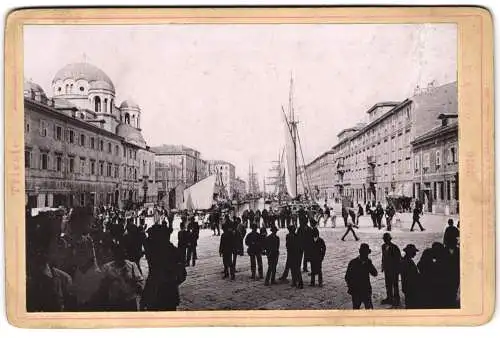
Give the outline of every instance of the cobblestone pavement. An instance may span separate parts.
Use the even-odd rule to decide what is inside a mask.
[[[342,219],[337,218],[337,226],[333,229],[329,223],[326,227],[320,227],[320,235],[325,241],[327,248],[326,256],[323,265],[324,287],[309,287],[310,277],[303,272],[304,289],[299,290],[290,286],[290,275],[288,282],[279,282],[275,285],[265,286],[263,280],[253,281],[250,277],[251,273],[248,255],[238,257],[235,280],[222,279],[222,260],[217,253],[220,237],[212,235],[212,230],[201,230],[198,248],[198,259],[195,267],[187,267],[187,280],[180,286],[181,302],[178,310],[279,309],[348,309],[352,306],[345,282],[344,277],[348,262],[357,256],[360,243],[368,243],[372,251],[371,258],[379,273],[377,277],[372,277],[373,303],[375,308],[389,308],[390,306],[379,304],[385,296],[384,275],[380,273],[382,236],[385,231],[373,228],[370,219],[366,216],[360,218],[360,228],[356,230],[360,239],[359,243],[355,241],[350,233],[344,242],[340,240],[345,230]],[[436,241],[442,241],[443,230],[449,217],[434,215],[423,215],[422,224],[427,230],[423,232],[417,231],[410,232],[411,214],[402,214],[398,225],[392,229],[393,242],[402,250],[405,244],[414,243],[420,251],[415,259],[417,263],[422,251]],[[280,254],[277,272],[277,278],[282,274],[286,260],[285,239],[287,229],[281,229],[278,233],[280,240]],[[267,268],[267,259],[263,257],[264,275]],[[175,231],[172,236],[172,241],[176,244],[177,235]]]

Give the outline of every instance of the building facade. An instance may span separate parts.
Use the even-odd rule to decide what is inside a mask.
[[[456,119],[458,115],[446,115],[444,114],[440,117],[441,125],[419,136],[412,142],[414,158],[414,170],[413,196],[421,201],[425,211],[439,213],[450,214],[454,214],[458,213],[459,204],[458,155],[458,125]]]
[[[103,71],[92,65],[86,63],[68,64],[57,72],[52,83],[53,97],[49,98],[40,86],[30,81],[25,81],[24,88],[25,134],[26,203],[29,208],[64,206],[94,206],[113,204],[122,207],[135,203],[155,201],[157,192],[154,176],[154,156],[141,135],[140,122],[141,107],[131,101],[125,101],[117,108],[115,104],[115,92],[113,83]]]
[[[207,177],[207,166],[206,161],[202,159],[199,151],[182,145],[160,145],[162,146],[151,147],[151,149],[155,154],[155,161],[160,168],[159,174],[167,167],[167,173],[164,177],[171,177],[167,175],[173,176],[176,183],[174,186],[179,183],[183,183],[187,187]],[[168,168],[170,168],[172,174],[168,174]],[[180,172],[179,174],[178,168],[180,168]]]
[[[443,114],[457,114],[457,84],[454,82],[438,87],[431,83],[427,88],[415,92],[414,96],[400,102],[381,102],[376,104],[367,111],[368,123],[360,123],[353,127],[342,130],[338,135],[338,142],[332,148],[308,164],[305,169],[312,190],[321,200],[331,192],[336,200],[347,197],[355,202],[364,204],[369,201],[379,201],[385,203],[388,197],[405,197],[413,199],[428,196],[434,197],[424,200],[438,212],[444,210],[446,203],[441,201],[448,199],[448,191],[454,192],[454,180],[447,176],[438,181],[415,171],[415,165],[422,162],[420,151],[423,146],[421,141],[411,144],[423,135],[439,126],[438,115]],[[443,141],[435,141],[452,149],[458,154],[456,142],[448,137]],[[453,213],[456,209],[453,195],[449,197],[448,209]],[[446,169],[446,176],[455,170],[451,166]],[[442,165],[437,169],[445,170]],[[438,196],[445,196],[439,200]],[[449,184],[451,189],[446,190]]]
[[[309,196],[313,196],[315,200],[320,201],[329,200],[335,198],[335,187],[334,183],[335,179],[335,172],[334,168],[335,162],[335,154],[331,149],[316,158],[301,169],[301,175],[305,175],[304,179],[299,179],[298,186],[299,194],[303,194],[307,192]],[[306,181],[307,183],[303,186]]]
[[[237,187],[235,171],[235,167],[233,164],[226,161],[218,160],[211,160],[207,162],[208,170],[208,175],[220,175],[222,185],[223,185],[227,193],[229,198],[233,198],[234,195],[238,187]]]

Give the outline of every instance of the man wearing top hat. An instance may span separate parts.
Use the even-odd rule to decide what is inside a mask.
[[[402,291],[405,296],[405,307],[408,309],[412,309],[419,308],[419,303],[418,290],[420,282],[420,274],[418,269],[413,259],[416,255],[419,250],[413,244],[409,244],[402,250],[406,253],[401,262],[401,275]]]
[[[377,276],[377,271],[372,262],[368,257],[371,251],[367,243],[361,243],[359,251],[359,256],[349,262],[345,277],[348,288],[348,293],[351,295],[353,304],[353,309],[360,309],[361,304],[364,304],[365,309],[373,309],[372,298],[372,289],[370,281],[370,275]]]

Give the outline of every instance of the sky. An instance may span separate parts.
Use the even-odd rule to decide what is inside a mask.
[[[102,69],[112,80],[116,89],[116,103],[130,98],[141,106],[141,132],[149,145],[182,144],[199,150],[204,158],[225,160],[235,164],[237,175],[247,180],[249,163],[253,163],[260,185],[285,144],[281,107],[287,109],[291,76],[294,80],[293,99],[305,162],[307,163],[333,146],[341,130],[367,120],[367,110],[379,101],[400,101],[412,96],[415,86],[425,87],[434,79],[438,85],[457,81],[457,33],[455,24],[336,24],[222,25],[169,24],[155,25],[24,26],[24,77],[41,85],[48,95],[52,96],[51,83],[56,72],[67,64],[86,61]]]

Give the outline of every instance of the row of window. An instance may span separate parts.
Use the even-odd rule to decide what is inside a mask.
[[[454,164],[458,162],[456,147],[451,147],[446,154],[448,154],[447,159],[447,164]],[[422,156],[422,169],[429,169],[431,166],[431,152],[425,152]],[[440,150],[436,150],[434,154],[434,163],[436,170],[440,168],[442,164],[442,155]],[[414,168],[416,172],[420,170],[420,156],[417,155],[414,162],[415,164]]]
[[[97,161],[93,159],[88,160],[84,157],[79,157],[79,169],[77,168],[76,163],[77,157],[73,156],[64,157],[62,154],[56,154],[52,156],[47,152],[43,152],[39,154],[39,161],[37,166],[35,162],[34,153],[30,150],[25,150],[25,168],[48,170],[52,170],[58,172],[64,172],[97,175],[107,177],[120,178],[119,170],[120,165],[110,163],[103,161]],[[137,180],[137,168],[123,166],[123,174],[122,178]]]
[[[113,152],[113,144],[110,142],[105,143],[102,139],[98,140],[95,136],[88,137],[83,133],[77,134],[73,129],[65,129],[61,126],[54,124],[53,138],[58,141],[65,141],[71,144],[76,144],[82,147],[88,147],[93,150],[105,151],[111,155]],[[44,120],[40,120],[40,129],[39,127],[40,136],[45,137],[49,137],[49,123]],[[137,160],[137,150],[129,148],[128,157]],[[120,153],[120,146],[115,144],[114,147],[114,154],[118,156]],[[28,119],[26,122],[26,132],[29,133],[30,129],[30,123]],[[123,153],[123,157],[127,157],[126,147],[122,147]]]

